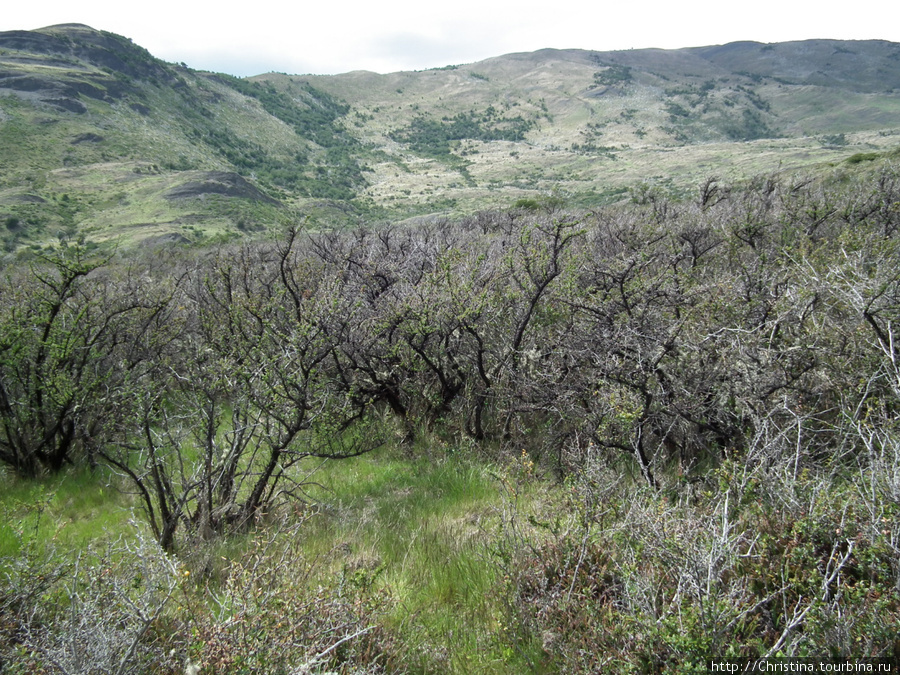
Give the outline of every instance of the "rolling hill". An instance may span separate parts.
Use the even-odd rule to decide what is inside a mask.
[[[749,42],[676,50],[589,51],[548,49],[426,71],[385,74],[355,72],[334,76],[267,74],[241,79],[163,62],[126,38],[75,23],[37,30],[0,32],[0,233],[7,252],[80,233],[98,242],[210,241],[247,235],[305,218],[322,225],[438,214],[455,215],[553,195],[579,206],[613,202],[648,186],[677,196],[713,174],[729,181],[776,170],[803,170],[893,151],[900,138],[900,44],[881,41],[811,41],[771,44]]]

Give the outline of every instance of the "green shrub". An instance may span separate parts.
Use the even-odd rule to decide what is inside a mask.
[[[853,165],[876,160],[881,156],[880,153],[872,152],[867,153],[857,153],[852,155],[845,160],[846,163]]]

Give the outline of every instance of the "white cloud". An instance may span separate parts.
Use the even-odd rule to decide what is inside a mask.
[[[859,0],[850,12],[837,13],[794,0],[762,0],[738,5],[709,0],[622,2],[614,3],[567,0],[528,1],[514,5],[496,0],[460,0],[442,5],[411,0],[291,3],[269,0],[226,6],[217,3],[164,0],[139,6],[108,0],[84,0],[74,5],[67,0],[46,0],[32,3],[8,3],[0,17],[0,30],[33,29],[57,23],[78,22],[129,37],[158,57],[199,68],[248,75],[269,71],[335,73],[359,69],[387,72],[470,62],[511,52],[531,51],[546,47],[606,50],[652,47],[673,48],[718,44],[738,40],[770,42],[815,38],[858,39],[886,39],[900,42],[900,8],[873,0]]]

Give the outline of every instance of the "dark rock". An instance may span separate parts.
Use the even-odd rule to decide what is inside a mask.
[[[41,204],[46,203],[46,200],[36,195],[30,194],[21,194],[17,195],[14,195],[6,199],[7,203],[30,203]]]
[[[178,233],[170,233],[146,238],[142,240],[142,245],[147,246],[163,246],[189,244],[191,243],[189,239]]]
[[[61,110],[79,114],[83,114],[87,112],[86,106],[77,99],[63,98],[44,98],[43,102]]]
[[[203,173],[196,179],[170,189],[163,195],[166,199],[173,200],[197,198],[212,194],[241,198],[277,205],[279,202],[265,194],[238,174],[230,172],[223,172],[214,171]]]
[[[102,142],[105,138],[97,134],[91,133],[85,133],[77,136],[72,140],[72,144],[75,145],[88,142],[93,143]]]

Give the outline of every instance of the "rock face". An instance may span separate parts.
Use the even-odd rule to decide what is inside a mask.
[[[19,194],[9,197],[6,201],[10,203],[33,204],[42,204],[46,203],[46,200],[37,195],[29,194]]]
[[[50,56],[68,69],[80,62],[83,66],[111,70],[133,78],[165,77],[168,73],[164,64],[156,59],[145,49],[136,45],[128,38],[101,31],[79,24],[63,24],[34,31],[17,31],[0,32],[0,49],[32,55]]]
[[[175,245],[190,244],[190,240],[178,233],[170,233],[166,234],[148,237],[141,241],[141,246],[150,246],[150,247]]]
[[[42,103],[58,110],[82,114],[88,109],[78,97],[83,96],[93,99],[109,101],[118,100],[134,88],[133,80],[152,80],[173,83],[176,79],[171,69],[126,38],[78,24],[65,24],[34,31],[17,31],[0,32],[0,50],[5,51],[4,60],[9,69],[0,71],[0,93],[12,94],[26,100]]]
[[[197,198],[202,198],[208,195],[221,195],[229,197],[242,198],[277,205],[281,203],[265,194],[238,174],[230,172],[211,171],[209,172],[198,172],[195,179],[170,189],[164,195],[165,199],[174,200]]]

